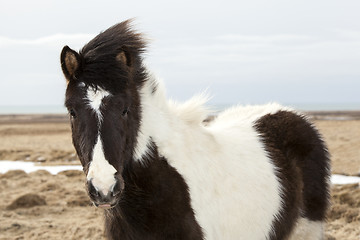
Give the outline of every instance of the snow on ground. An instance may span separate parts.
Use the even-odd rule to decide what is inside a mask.
[[[352,176],[347,176],[335,174],[334,173],[331,177],[331,180],[332,184],[347,184],[360,183],[360,177]]]
[[[78,165],[73,165],[51,166],[46,166],[38,165],[33,162],[15,161],[10,161],[2,160],[4,161],[0,161],[0,173],[6,173],[7,171],[14,170],[22,170],[26,172],[27,173],[33,172],[39,170],[45,170],[49,172],[54,175],[57,174],[62,171],[69,170],[78,170],[82,171],[82,166]],[[331,183],[334,184],[345,184],[360,183],[360,177],[352,176],[347,176],[335,174],[331,176]]]
[[[39,170],[45,170],[49,172],[54,175],[55,175],[62,171],[69,170],[78,170],[82,171],[82,166],[78,165],[72,165],[52,166],[47,166],[37,165],[33,162],[15,161],[10,161],[2,160],[4,161],[0,161],[0,173],[5,173],[11,170],[22,170],[26,172],[27,173],[33,172]]]

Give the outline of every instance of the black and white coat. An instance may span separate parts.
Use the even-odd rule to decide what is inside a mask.
[[[78,54],[65,46],[61,58],[63,70],[68,82],[66,104],[71,115],[79,115],[72,122],[74,144],[90,184],[89,195],[97,206],[109,208],[105,210],[105,228],[109,239],[292,239],[323,239],[323,230],[329,196],[329,160],[327,150],[318,132],[304,116],[293,110],[274,103],[261,106],[236,106],[219,113],[213,120],[205,124],[204,120],[211,114],[204,106],[207,97],[199,95],[182,104],[167,100],[162,83],[145,69],[140,57],[141,51],[135,52],[141,38],[129,28],[127,21],[116,25],[98,36]],[[96,51],[103,51],[98,46],[106,43],[109,36],[116,38],[118,33],[125,35],[127,41],[134,40],[133,45],[120,42],[125,36],[119,36],[118,42],[122,50],[111,61],[120,61],[118,72],[127,70],[127,74],[114,75],[115,80],[104,80],[111,71],[93,79],[94,71],[87,70],[87,64],[96,64]],[[98,197],[117,195],[108,204],[102,204]],[[105,68],[113,68],[118,65],[101,63],[102,73]],[[81,108],[87,118],[80,123],[79,114]],[[114,81],[129,81],[122,85],[113,87]],[[119,120],[123,115],[126,108],[126,116]],[[97,46],[92,50],[92,44]]]

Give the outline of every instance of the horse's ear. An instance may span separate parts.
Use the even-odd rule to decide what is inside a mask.
[[[116,59],[117,61],[122,63],[123,64],[127,65],[129,67],[133,66],[132,65],[132,60],[130,52],[128,51],[127,47],[123,46],[121,52],[117,54]]]
[[[65,46],[62,51],[61,54],[61,64],[62,70],[68,82],[74,79],[76,79],[76,74],[79,70],[80,66],[80,55],[75,51],[71,49],[67,46]]]

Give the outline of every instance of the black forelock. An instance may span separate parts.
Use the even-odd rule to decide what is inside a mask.
[[[130,85],[128,81],[130,77],[143,79],[145,75],[145,70],[141,63],[142,59],[141,55],[145,52],[146,46],[146,42],[141,34],[132,29],[132,20],[126,20],[111,27],[98,35],[83,47],[80,52],[82,70],[79,77],[85,84],[94,87],[99,86],[111,92],[118,92]],[[117,59],[118,53],[125,52],[132,62],[131,68],[119,63]],[[133,73],[139,76],[129,76]]]

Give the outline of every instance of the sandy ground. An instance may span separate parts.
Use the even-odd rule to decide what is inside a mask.
[[[332,171],[336,173],[348,175],[360,175],[360,120],[352,120],[350,121],[315,121],[315,123],[318,128],[323,135],[324,139],[328,146],[331,155],[332,163]]]
[[[84,189],[84,174],[79,171],[65,171],[53,176],[45,171],[39,171],[28,174],[19,170],[0,174],[0,240],[7,239],[103,239],[103,223],[102,210],[92,207]],[[70,128],[64,116],[0,116],[0,160],[21,160],[32,161],[47,165],[66,164],[79,164],[72,146]],[[337,114],[339,120],[325,120],[330,116],[319,114],[314,119],[315,124],[323,135],[332,156],[332,172],[350,175],[360,175],[360,121],[357,117],[343,118]],[[326,228],[326,239],[331,240],[336,239],[347,240],[360,239],[360,193],[359,184],[351,184],[347,185],[333,185],[332,190],[332,207],[328,215],[328,222]]]

